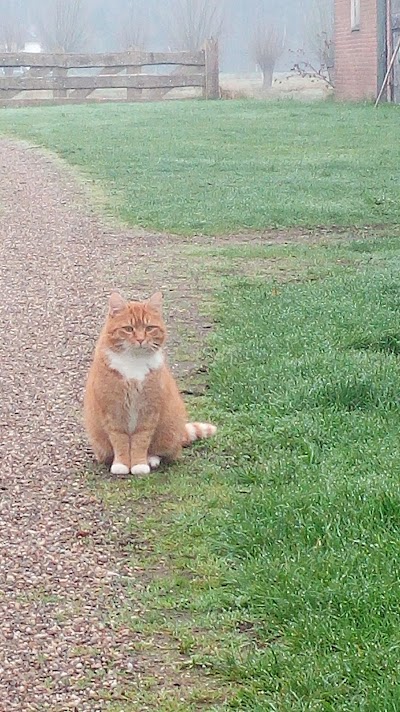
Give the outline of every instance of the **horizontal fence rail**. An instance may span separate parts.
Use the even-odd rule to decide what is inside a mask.
[[[196,52],[158,52],[134,51],[104,54],[0,53],[0,105],[5,106],[116,101],[147,101],[164,99],[172,89],[201,88],[204,99],[219,99],[219,75],[218,44],[216,40],[208,40],[203,50]],[[145,67],[151,67],[153,71],[146,73],[142,72]],[[167,67],[173,67],[171,72],[167,73]]]
[[[180,65],[205,66],[205,51],[191,52],[147,52],[134,50],[128,52],[118,53],[73,54],[43,53],[4,53],[0,55],[0,67],[41,67],[70,69],[74,68],[107,67],[123,67],[129,65],[141,66],[164,65]]]
[[[31,90],[38,91],[46,91],[80,89],[86,89],[90,90],[115,88],[114,89],[132,88],[145,89],[160,88],[199,87],[204,86],[204,78],[202,74],[181,75],[147,75],[90,76],[52,77],[31,77],[27,78],[21,77],[0,77],[0,91],[6,91],[10,90],[17,91]]]

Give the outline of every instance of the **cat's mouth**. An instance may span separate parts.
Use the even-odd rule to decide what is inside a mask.
[[[152,353],[158,350],[158,348],[156,345],[145,342],[140,343],[131,343],[127,345],[126,350],[127,352],[135,355],[139,353]]]
[[[145,342],[140,343],[138,342],[124,341],[119,343],[114,346],[114,351],[120,354],[133,357],[142,356],[148,356],[152,355],[156,353],[161,349],[161,345],[153,343]]]

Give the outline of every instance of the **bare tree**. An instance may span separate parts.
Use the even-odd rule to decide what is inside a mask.
[[[182,50],[195,51],[202,48],[206,40],[212,37],[216,39],[220,36],[222,30],[224,18],[224,5],[223,0],[170,0],[168,7],[168,23],[171,42],[177,49]]]
[[[258,21],[251,42],[250,50],[253,58],[263,75],[263,90],[270,90],[273,80],[273,74],[277,60],[279,59],[283,52],[285,47],[285,32],[281,30],[272,22],[265,19]]]
[[[332,72],[334,65],[334,0],[311,0],[311,4],[306,15],[306,37],[308,47],[318,62],[323,71],[325,70],[332,82]]]
[[[86,0],[47,0],[44,5],[42,4],[37,16],[37,21],[38,31],[42,45],[45,49],[55,52],[76,52],[82,49],[87,42],[89,25],[88,20],[88,9]]]
[[[140,49],[145,47],[147,43],[147,25],[143,10],[140,4],[135,0],[125,0],[124,6],[118,15],[117,39],[119,47],[123,50]]]
[[[3,51],[10,52],[15,52],[22,49],[25,41],[26,19],[23,4],[20,0],[0,0],[0,41]]]

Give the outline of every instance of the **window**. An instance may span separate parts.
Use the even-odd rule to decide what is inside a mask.
[[[360,29],[360,0],[351,0],[351,29],[352,31],[356,31]]]

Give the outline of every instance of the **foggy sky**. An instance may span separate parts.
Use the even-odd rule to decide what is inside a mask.
[[[36,39],[40,40],[40,22],[45,22],[59,1],[65,6],[76,1],[81,4],[87,26],[83,51],[107,51],[124,49],[118,44],[121,33],[119,29],[124,21],[129,5],[133,6],[146,30],[146,44],[150,50],[160,50],[169,48],[171,41],[167,26],[166,15],[169,3],[178,0],[0,0],[0,38],[3,43],[4,25],[9,17],[9,23],[14,21],[14,16],[19,15],[19,26],[27,40]],[[254,71],[255,67],[250,57],[249,44],[256,19],[262,13],[278,26],[286,29],[286,52],[279,62],[277,69],[289,69],[294,62],[293,55],[289,50],[295,51],[308,45],[305,29],[305,19],[312,0],[218,0],[225,8],[224,26],[220,41],[221,45],[221,70],[226,71]]]

